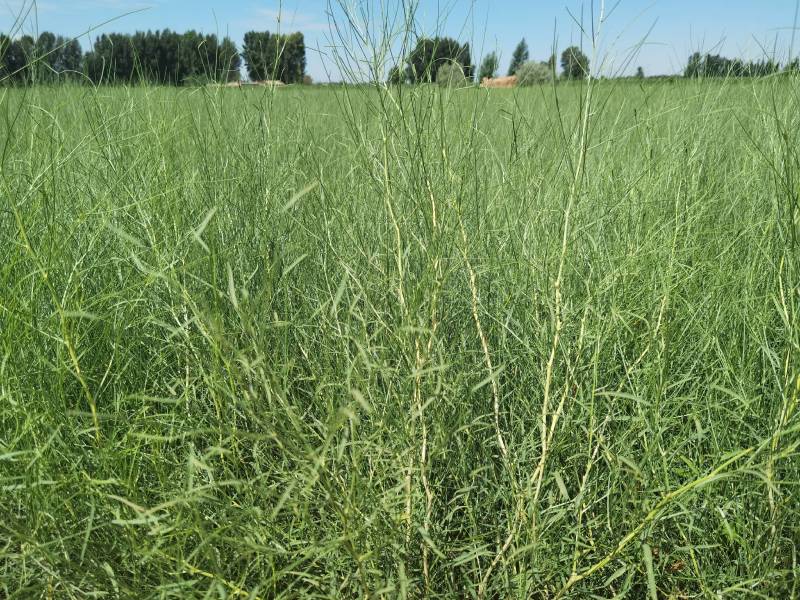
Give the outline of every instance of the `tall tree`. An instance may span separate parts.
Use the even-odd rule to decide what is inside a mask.
[[[218,80],[227,82],[232,81],[238,81],[241,77],[240,71],[241,65],[241,59],[235,44],[230,38],[225,37],[219,47],[218,63],[218,72],[219,70]]]
[[[250,31],[245,34],[242,54],[250,79],[259,81],[268,80],[279,80],[285,83],[302,83],[305,72],[306,63],[304,37],[302,33],[297,32],[289,35]]]
[[[6,54],[11,43],[11,39],[3,33],[0,33],[0,83],[4,83],[9,74],[6,61]]]
[[[523,38],[516,47],[512,55],[510,66],[509,64],[508,76],[515,75],[520,66],[525,63],[530,59],[528,46],[526,40]]]
[[[33,69],[36,75],[36,82],[51,82],[55,80],[56,74],[53,68],[53,63],[56,57],[58,51],[57,40],[55,34],[45,31],[40,34],[35,43],[34,60]]]
[[[438,38],[420,38],[408,58],[406,72],[406,79],[412,82],[433,82],[437,81],[438,70],[445,64],[454,63],[459,64],[466,79],[473,79],[474,67],[471,61],[470,43],[461,44],[455,40],[447,37]]]
[[[637,69],[636,74],[636,78],[640,79],[644,79],[645,78],[645,74],[643,68],[644,67],[638,66]]]
[[[35,41],[31,36],[27,35],[10,42],[4,56],[6,69],[12,82],[22,84],[27,84],[31,82],[32,78],[32,70],[31,65],[34,60],[35,50]]]
[[[50,32],[41,32],[35,43],[35,60],[34,67],[37,82],[54,82],[65,77],[70,77],[80,69],[83,54],[79,43],[76,39],[69,40],[61,36],[57,36]]]
[[[91,80],[97,83],[133,83],[141,71],[135,71],[135,57],[133,51],[133,38],[129,35],[111,33],[102,35],[94,41],[92,52],[86,56],[86,71]]]
[[[471,54],[470,43],[466,42],[462,47],[458,62],[462,66],[465,76],[469,81],[474,79],[476,72],[476,66],[472,63]]]
[[[479,72],[479,80],[483,80],[485,78],[494,78],[497,74],[499,67],[499,59],[496,52],[491,52],[483,59]]]
[[[286,68],[286,83],[302,83],[304,80],[306,65],[306,52],[304,40],[304,36],[302,32],[296,32],[289,35],[287,39]]]
[[[251,80],[263,80],[270,79],[270,74],[274,72],[277,68],[274,48],[275,44],[271,42],[272,34],[268,32],[261,32],[251,31],[244,34],[244,42],[242,52],[242,56],[246,66],[248,75]]]
[[[565,78],[570,79],[579,79],[587,77],[589,73],[589,58],[576,46],[571,46],[562,52],[561,61],[562,73]]]
[[[74,77],[80,72],[83,55],[83,51],[77,39],[66,40],[59,35],[56,42],[59,49],[58,53],[51,63],[55,72],[62,76],[66,75],[69,79]]]
[[[684,76],[688,78],[693,78],[702,76],[702,68],[703,60],[699,52],[695,52],[689,57],[688,61],[687,66],[684,71]]]
[[[404,70],[401,66],[397,65],[389,69],[388,78],[388,84],[393,85],[399,85],[405,83],[405,74]]]

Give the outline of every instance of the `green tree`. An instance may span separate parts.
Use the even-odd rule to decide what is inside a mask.
[[[207,73],[207,67],[204,63],[202,52],[203,39],[195,30],[189,30],[179,37],[178,54],[178,59],[175,74],[175,79],[176,83],[182,83],[187,82],[198,83],[202,81],[203,75]],[[142,56],[143,52],[137,52],[137,56]]]
[[[37,82],[53,82],[68,77],[72,77],[80,68],[83,54],[79,42],[75,39],[70,40],[49,32],[43,32],[35,42],[35,54],[36,58],[35,69]]]
[[[31,63],[33,62],[35,53],[35,41],[31,36],[27,35],[10,42],[5,53],[5,66],[11,81],[18,84],[27,84],[31,82],[32,78],[32,72]]]
[[[703,60],[699,52],[694,52],[689,58],[683,75],[688,78],[693,78],[702,76],[702,70]]]
[[[94,82],[147,83],[181,85],[238,80],[241,61],[235,44],[228,38],[219,41],[216,35],[208,35],[192,30],[180,34],[166,29],[162,31],[137,32],[131,35],[114,33],[100,36],[84,59],[84,72]],[[71,43],[66,45],[58,56],[64,62],[61,68],[54,62],[54,68],[58,73],[74,68],[77,48],[71,47]]]
[[[405,78],[404,71],[402,67],[397,65],[390,69],[388,76],[388,81],[387,81],[389,85],[399,85],[405,82]]]
[[[94,83],[135,83],[143,71],[142,69],[136,69],[136,54],[134,50],[134,37],[124,34],[111,33],[102,35],[95,40],[92,51],[87,55],[85,69],[87,74]]]
[[[57,74],[70,78],[75,78],[80,71],[83,58],[83,51],[77,39],[66,40],[60,36],[57,39],[57,44],[60,49],[51,64]]]
[[[529,60],[529,50],[525,39],[523,38],[516,47],[512,55],[512,57],[508,72],[509,76],[515,75],[520,66]]]
[[[53,63],[56,57],[58,51],[57,40],[55,34],[45,31],[40,34],[35,43],[34,50],[34,58],[33,69],[35,73],[35,78],[37,82],[51,82],[55,80],[56,74],[53,68]]]
[[[272,80],[279,80],[285,83],[302,83],[305,73],[306,62],[304,38],[302,33],[296,33],[287,35],[252,31],[245,34],[242,54],[250,79],[255,81]]]
[[[635,77],[639,79],[643,79],[645,78],[645,74],[643,69],[640,65],[637,69]]]
[[[450,63],[456,63],[460,65],[466,78],[471,79],[473,76],[474,68],[471,62],[471,55],[469,43],[462,44],[450,38],[420,38],[410,55],[407,62],[406,79],[412,82],[433,82],[437,81],[438,70],[444,65]]]
[[[11,43],[11,39],[4,34],[0,33],[0,83],[4,83],[9,74],[6,63],[6,55],[9,47]]]
[[[296,32],[289,35],[287,39],[289,51],[287,55],[287,83],[301,83],[304,81],[306,65],[306,51],[303,32]]]
[[[763,77],[780,72],[780,64],[772,59],[746,62],[740,59],[731,59],[718,55],[704,54],[696,52],[689,57],[683,76],[692,78],[705,77]]]
[[[279,67],[278,53],[279,49],[277,37],[268,32],[262,32],[250,31],[245,34],[242,55],[250,79],[256,81],[275,79],[275,74]]]
[[[479,72],[479,81],[481,81],[485,78],[494,78],[497,74],[499,67],[499,59],[496,52],[491,52],[483,59]]]
[[[561,58],[562,76],[568,79],[580,79],[589,76],[589,58],[576,46],[571,46],[562,53]]]
[[[239,81],[241,77],[240,68],[241,70],[241,58],[234,42],[230,38],[225,37],[219,47],[217,63],[216,62],[218,71],[217,80],[223,82]]]

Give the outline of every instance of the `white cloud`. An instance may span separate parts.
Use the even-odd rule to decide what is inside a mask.
[[[247,26],[253,29],[266,29],[275,30],[279,28],[283,31],[295,30],[303,32],[328,32],[329,24],[324,16],[285,9],[281,11],[269,8],[259,8],[254,10],[252,18],[247,20]]]

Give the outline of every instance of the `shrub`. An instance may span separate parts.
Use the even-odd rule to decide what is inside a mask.
[[[467,85],[467,79],[461,65],[455,62],[451,62],[441,66],[438,71],[437,76],[437,82],[440,86],[449,87],[463,87]]]
[[[529,61],[522,64],[518,69],[516,73],[519,86],[530,86],[548,82],[552,80],[552,70],[547,63],[534,61]]]

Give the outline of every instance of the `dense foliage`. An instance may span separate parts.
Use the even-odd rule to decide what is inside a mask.
[[[515,48],[513,52],[508,71],[508,75],[512,76],[516,74],[518,69],[526,62],[530,61],[530,55],[528,46],[526,40],[523,38]]]
[[[746,61],[739,59],[731,59],[719,55],[703,54],[696,52],[690,56],[683,76],[690,77],[761,77],[778,73],[781,69],[780,63],[771,59],[756,61]],[[786,70],[793,70],[793,62]]]
[[[406,79],[412,83],[431,82],[436,82],[439,69],[444,65],[450,63],[455,63],[459,64],[466,78],[472,79],[475,71],[471,58],[470,43],[462,44],[452,38],[442,37],[431,38],[423,37],[418,40],[416,45],[408,57],[406,71]]]
[[[387,83],[391,85],[398,85],[406,82],[406,69],[400,65],[396,65],[391,67],[388,74]]]
[[[239,80],[240,58],[235,44],[227,36],[220,41],[216,35],[206,35],[191,31],[179,33],[168,30],[128,34],[104,34],[96,39],[90,51],[84,55],[78,41],[44,32],[36,39],[26,35],[13,40],[5,36],[0,36],[0,77],[4,82],[19,84],[46,83],[87,78],[94,83],[145,83],[181,85],[188,82],[216,81],[221,82]]]
[[[303,33],[298,32],[287,34],[278,34],[267,32],[250,31],[245,34],[242,54],[250,79],[255,81],[278,80],[287,83],[302,83],[304,78],[306,65],[306,53]]]
[[[561,59],[562,76],[567,79],[579,79],[587,77],[590,73],[589,68],[589,58],[578,46],[571,46],[563,51]]]
[[[27,35],[13,40],[0,33],[0,79],[19,84],[46,83],[77,78],[80,74],[83,56],[79,41],[72,39],[67,39],[49,32],[42,32],[37,39]]]
[[[74,79],[80,75],[82,65],[83,53],[79,43],[76,39],[68,39],[61,36],[57,36],[49,32],[43,32],[38,38],[35,45],[35,55],[41,59],[37,67],[36,81],[43,83],[56,81],[63,78]]]
[[[491,52],[486,55],[481,63],[479,71],[478,80],[480,81],[486,78],[494,78],[497,74],[499,67],[499,58],[496,52]]]
[[[204,35],[191,30],[182,34],[168,30],[133,33],[131,34],[103,34],[96,40],[91,51],[85,57],[85,72],[92,82],[140,83],[179,84],[206,79],[212,81],[223,81],[238,80],[240,60],[235,44],[227,37],[220,43],[215,35]]]
[[[0,33],[0,83],[21,85],[75,81],[85,78],[95,83],[148,83],[181,85],[187,83],[238,81],[243,58],[250,80],[279,80],[285,83],[308,83],[305,41],[302,33],[282,34],[251,31],[245,35],[241,57],[234,42],[228,36],[220,40],[216,36],[190,31],[179,33],[166,29],[129,34],[111,33],[98,36],[89,52],[84,54],[78,40],[43,31],[37,38],[27,35],[12,38]],[[460,64],[466,79],[471,80],[476,72],[471,60],[470,45],[445,37],[421,37],[407,59],[389,70],[387,82],[391,84],[430,82],[438,81],[438,70],[442,65],[453,62]],[[695,52],[689,58],[683,73],[684,77],[764,77],[783,71],[790,73],[800,71],[800,59],[795,58],[784,66],[775,59],[745,60]],[[563,79],[581,79],[589,73],[589,58],[575,45],[563,51],[560,61]],[[509,75],[517,74],[522,65],[530,62],[527,42],[523,38],[515,48],[508,69]],[[495,77],[499,69],[499,56],[492,51],[481,62],[478,78]],[[546,64],[553,70],[557,56],[553,53]],[[638,66],[635,77],[644,78],[644,71]]]

